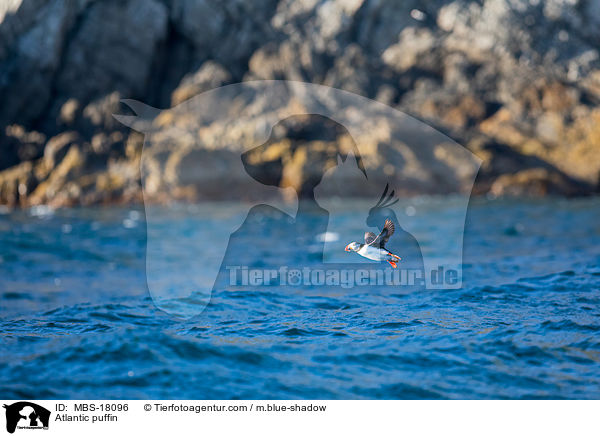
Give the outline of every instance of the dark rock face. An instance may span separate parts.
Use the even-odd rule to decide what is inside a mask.
[[[484,161],[475,192],[502,195],[588,194],[597,189],[600,163],[600,1],[555,0],[550,2],[515,0],[406,2],[357,0],[263,0],[252,2],[237,0],[23,0],[0,3],[0,149],[0,204],[25,205],[43,203],[62,205],[139,200],[141,136],[120,126],[111,115],[123,110],[118,100],[131,97],[162,108],[181,103],[201,92],[230,83],[256,79],[281,79],[305,81],[341,88],[388,104],[434,125],[477,154]],[[280,155],[256,163],[267,175],[296,174],[296,180],[310,180],[310,165],[285,167],[286,151],[281,148]],[[381,144],[381,154],[394,154],[389,145]]]
[[[313,191],[322,180],[324,173],[338,165],[337,157],[342,155],[345,159],[350,152],[356,158],[357,166],[364,172],[364,168],[358,148],[354,143],[348,131],[342,126],[325,117],[317,115],[290,116],[275,125],[267,142],[244,153],[242,159],[246,170],[250,176],[264,184],[283,187],[290,187],[302,197],[309,199],[314,197]]]

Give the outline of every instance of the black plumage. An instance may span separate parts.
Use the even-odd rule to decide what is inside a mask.
[[[379,248],[385,249],[385,245],[388,241],[390,237],[394,234],[395,228],[394,224],[390,219],[386,219],[383,229],[377,237],[373,232],[365,232],[365,245],[373,245],[378,244]]]

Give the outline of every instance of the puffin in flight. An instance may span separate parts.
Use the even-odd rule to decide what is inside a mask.
[[[386,249],[385,245],[389,239],[393,234],[395,230],[392,220],[386,219],[383,229],[380,234],[376,236],[373,232],[365,232],[365,243],[361,244],[357,242],[352,242],[345,247],[345,251],[353,251],[366,258],[376,261],[387,261],[393,268],[397,268],[397,262],[402,259]]]

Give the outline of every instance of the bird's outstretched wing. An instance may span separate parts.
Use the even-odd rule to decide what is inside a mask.
[[[395,230],[395,227],[392,221],[388,219],[386,219],[383,229],[379,235],[369,243],[366,244],[373,245],[378,244],[380,248],[385,248],[385,245],[393,234]],[[375,235],[368,231],[365,235],[365,242],[368,234]]]
[[[376,235],[372,232],[366,232],[364,236],[366,245],[371,245],[376,239]]]

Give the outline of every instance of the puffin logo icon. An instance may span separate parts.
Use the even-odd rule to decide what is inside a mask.
[[[16,429],[48,429],[51,412],[45,408],[32,402],[21,401],[8,405],[4,405],[6,417],[6,429],[8,433],[14,433]]]

